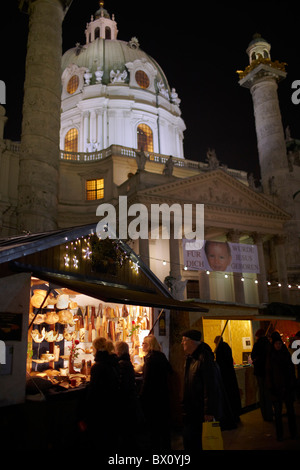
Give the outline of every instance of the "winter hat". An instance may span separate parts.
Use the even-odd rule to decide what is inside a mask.
[[[192,329],[184,332],[182,334],[183,337],[186,337],[194,341],[201,341],[202,334],[201,331],[195,330],[196,329]]]
[[[275,343],[277,341],[282,341],[282,339],[280,333],[278,331],[274,331],[271,335],[271,339],[272,343]]]

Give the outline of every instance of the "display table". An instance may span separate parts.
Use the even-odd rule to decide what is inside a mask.
[[[235,370],[239,388],[240,392],[241,402],[242,409],[252,406],[258,403],[258,391],[256,378],[254,375],[254,370],[253,366],[249,365],[242,365],[240,366],[235,366]]]

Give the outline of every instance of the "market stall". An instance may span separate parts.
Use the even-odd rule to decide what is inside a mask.
[[[10,302],[5,311],[1,312],[3,338],[7,351],[11,351],[10,361],[11,367],[1,375],[0,404],[20,403],[25,397],[25,369],[31,378],[31,392],[34,378],[44,379],[62,389],[71,390],[86,383],[89,377],[89,370],[93,361],[92,341],[95,336],[102,336],[113,341],[123,340],[129,343],[133,361],[140,361],[142,337],[151,331],[154,326],[158,329],[161,322],[157,323],[162,312],[169,317],[171,312],[207,312],[200,303],[175,300],[168,290],[128,245],[117,239],[102,239],[94,233],[95,225],[58,230],[48,233],[24,235],[0,242],[0,260],[1,268],[0,293],[4,299],[7,291],[13,292],[17,302],[18,310]],[[21,325],[20,334],[8,341],[7,312],[16,317],[14,321]],[[164,331],[161,340],[168,348],[169,344],[168,332]],[[22,289],[18,292],[16,281],[21,277]],[[23,367],[24,374],[18,370]]]
[[[28,344],[27,371],[30,375],[49,379],[53,384],[57,384],[67,389],[77,386],[89,380],[90,369],[94,361],[92,342],[97,337],[103,337],[112,342],[123,341],[128,343],[133,364],[137,367],[142,361],[142,346],[143,338],[148,335],[152,326],[152,308],[114,303],[107,303],[66,288],[54,289],[49,290],[49,284],[36,278],[32,280],[29,319]]]

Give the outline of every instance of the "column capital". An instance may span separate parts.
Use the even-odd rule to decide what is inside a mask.
[[[227,234],[227,239],[229,242],[238,243],[239,243],[241,235],[241,232],[238,230],[230,230]]]
[[[286,241],[287,237],[284,235],[276,235],[274,238],[275,245],[284,245]]]
[[[250,234],[252,235],[251,236],[253,240],[254,244],[262,243],[264,238],[264,234],[258,232],[254,232]]]

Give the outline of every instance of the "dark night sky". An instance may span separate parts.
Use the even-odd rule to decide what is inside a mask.
[[[247,47],[254,33],[258,32],[272,44],[271,54],[273,59],[288,63],[288,78],[280,84],[279,96],[284,128],[289,124],[293,137],[300,138],[300,105],[296,106],[291,101],[293,81],[300,80],[300,6],[298,2],[234,2],[228,3],[210,2],[206,3],[184,2],[163,1],[153,2],[106,0],[105,7],[110,14],[114,13],[119,32],[118,39],[128,41],[134,36],[138,38],[141,48],[156,60],[164,71],[171,87],[175,88],[181,100],[182,115],[187,128],[184,141],[185,157],[192,160],[205,161],[207,148],[215,148],[219,160],[230,167],[251,172],[259,179],[259,171],[252,101],[249,90],[239,87],[236,70],[245,68],[248,64]],[[27,17],[17,11],[16,2],[11,1],[6,14],[1,17],[6,20],[1,30],[1,43],[2,47],[0,79],[5,81],[7,89],[6,108],[9,120],[6,126],[5,137],[14,140],[20,140],[22,99],[26,50]],[[85,44],[84,32],[86,23],[98,8],[98,0],[74,0],[63,23],[63,52],[77,43]]]

